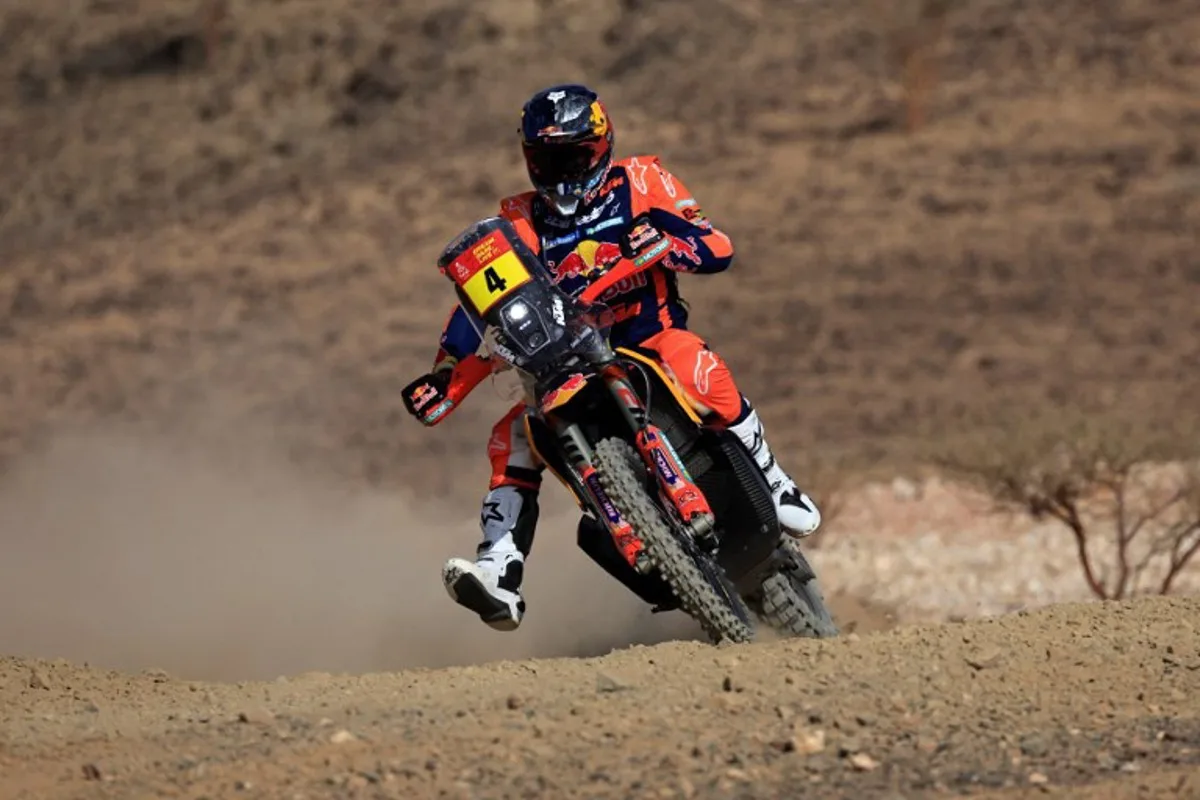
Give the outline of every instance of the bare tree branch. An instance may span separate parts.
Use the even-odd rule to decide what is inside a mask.
[[[1135,415],[1115,422],[1082,415],[1069,419],[1045,419],[1000,426],[977,442],[963,442],[952,455],[936,459],[941,468],[964,477],[990,494],[1000,507],[1021,510],[1036,519],[1052,518],[1070,531],[1084,581],[1093,595],[1101,599],[1121,599],[1146,591],[1169,592],[1200,549],[1200,462],[1191,468],[1190,479],[1180,479],[1181,469],[1186,477],[1200,441],[1194,432],[1165,431]],[[1149,584],[1143,578],[1152,573]]]

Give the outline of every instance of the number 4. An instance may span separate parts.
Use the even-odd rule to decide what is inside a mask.
[[[503,292],[507,287],[507,282],[497,273],[493,267],[487,267],[484,272],[485,276],[485,284],[488,290],[493,293]]]

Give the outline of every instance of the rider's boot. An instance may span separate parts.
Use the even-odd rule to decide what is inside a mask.
[[[463,606],[477,613],[486,624],[497,630],[512,631],[519,626],[525,611],[525,602],[521,594],[524,560],[529,554],[539,511],[536,491],[512,486],[502,486],[489,492],[482,505],[481,518],[483,541],[479,544],[475,561],[451,557],[443,567],[443,582],[450,597]]]
[[[816,505],[808,495],[801,492],[795,483],[778,464],[765,440],[763,427],[756,412],[743,396],[743,409],[739,419],[728,427],[745,445],[764,474],[771,490],[780,525],[784,532],[796,537],[808,536],[817,530],[821,522],[821,515]]]

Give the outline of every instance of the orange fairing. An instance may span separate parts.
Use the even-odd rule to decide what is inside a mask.
[[[674,380],[670,379],[662,368],[652,359],[638,352],[624,348],[617,348],[616,352],[624,356],[635,360],[654,371],[673,396],[679,405],[692,421],[699,425],[703,424],[698,414],[682,393]]]

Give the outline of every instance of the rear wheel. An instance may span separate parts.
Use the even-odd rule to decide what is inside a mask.
[[[786,537],[779,546],[786,551],[784,565],[763,581],[759,603],[761,616],[775,630],[785,635],[810,638],[830,638],[838,635],[839,630],[825,603],[814,572],[796,542]]]
[[[689,540],[685,543],[673,533],[664,517],[645,491],[641,474],[634,468],[641,463],[635,450],[625,441],[610,437],[598,443],[594,452],[600,481],[609,497],[643,542],[650,560],[677,597],[683,610],[696,620],[715,644],[722,641],[749,642],[754,634],[750,611],[716,564]]]

